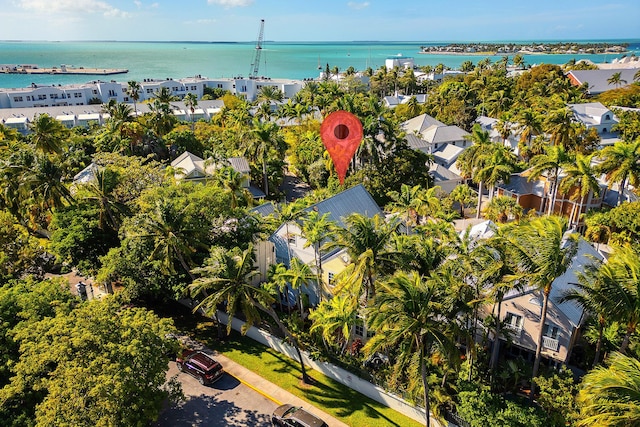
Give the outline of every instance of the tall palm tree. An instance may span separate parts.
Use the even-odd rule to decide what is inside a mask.
[[[476,164],[475,179],[476,182],[483,182],[489,186],[489,201],[493,199],[496,184],[500,182],[509,182],[510,176],[516,169],[516,157],[511,148],[503,145],[495,143],[488,147],[487,151],[479,154],[475,160]]]
[[[142,89],[141,85],[136,81],[133,80],[128,82],[127,91],[127,95],[133,100],[134,108],[133,112],[136,117],[137,117],[137,108],[136,104],[137,102],[140,98],[140,93]]]
[[[512,258],[512,253],[518,250],[516,245],[511,244],[513,226],[498,228],[495,235],[478,247],[478,251],[482,257],[481,263],[484,268],[479,276],[480,281],[488,288],[487,300],[491,301],[497,310],[494,327],[495,336],[489,363],[490,376],[493,382],[498,360],[502,334],[501,328],[502,324],[501,313],[503,298],[510,290],[520,287],[515,275],[516,267]]]
[[[597,169],[604,172],[610,188],[614,182],[620,182],[619,190],[618,205],[620,205],[624,199],[624,194],[628,183],[637,188],[640,186],[640,138],[633,142],[619,141],[610,146],[605,147],[598,153],[598,157],[602,159],[602,162]]]
[[[595,167],[591,165],[594,154],[587,156],[581,154],[577,154],[573,162],[565,164],[563,168],[565,176],[560,182],[559,189],[565,194],[569,194],[571,190],[575,189],[570,197],[575,201],[579,200],[579,204],[572,209],[570,220],[571,225],[579,223],[584,203],[586,203],[590,192],[595,196],[599,195],[600,191],[600,186],[596,177],[597,173]]]
[[[592,363],[592,368],[599,364],[603,340],[603,335],[604,329],[607,324],[607,320],[611,317],[607,306],[609,298],[604,287],[601,272],[602,265],[599,263],[587,265],[583,271],[577,273],[578,283],[574,283],[572,288],[567,289],[560,294],[559,302],[573,301],[580,306],[586,311],[596,318],[598,328],[594,359]]]
[[[582,381],[582,387],[577,398],[581,408],[581,417],[576,426],[581,427],[596,426],[611,427],[623,427],[640,425],[640,360],[618,353],[612,353],[608,359],[606,367],[598,367],[586,374]]]
[[[304,314],[304,308],[301,295],[303,286],[306,286],[313,281],[316,277],[309,266],[296,257],[290,260],[290,266],[284,274],[284,278],[293,290],[297,291],[298,304],[301,317],[302,318]]]
[[[260,159],[262,165],[263,179],[263,189],[266,195],[269,195],[267,168],[268,157],[271,146],[275,146],[279,144],[278,140],[280,139],[279,132],[279,127],[276,123],[268,122],[261,122],[254,118],[252,132],[256,140],[252,151],[254,151],[253,158]]]
[[[189,110],[190,112],[191,126],[192,132],[194,128],[194,118],[193,116],[196,108],[198,104],[198,100],[196,94],[190,92],[185,95],[185,96],[183,100],[185,105]]]
[[[303,382],[309,383],[309,378],[307,374],[297,339],[282,322],[272,306],[275,299],[267,289],[263,287],[250,285],[250,281],[257,273],[253,257],[253,246],[249,245],[246,251],[236,247],[230,250],[220,247],[212,248],[210,257],[206,260],[204,266],[193,271],[198,276],[189,287],[192,296],[205,295],[204,299],[195,307],[194,311],[202,309],[209,315],[216,312],[218,306],[224,304],[229,320],[227,324],[227,333],[231,332],[231,320],[238,311],[242,312],[247,320],[241,332],[246,333],[249,327],[261,320],[260,312],[266,313],[273,319],[296,350],[301,368]]]
[[[301,233],[306,241],[304,247],[313,246],[314,252],[314,259],[316,278],[316,284],[318,288],[318,293],[322,301],[323,295],[327,294],[324,284],[323,278],[322,259],[322,245],[326,240],[335,226],[333,222],[329,220],[329,214],[327,213],[320,215],[317,211],[309,210],[303,218],[301,226]]]
[[[528,173],[528,181],[532,181],[537,179],[544,174],[549,180],[551,184],[548,195],[551,195],[551,199],[547,208],[547,214],[550,215],[554,213],[556,196],[557,196],[559,174],[563,164],[570,162],[571,158],[563,146],[550,145],[545,147],[545,153],[533,157],[530,163],[531,168]]]
[[[476,218],[480,218],[482,203],[484,181],[478,178],[478,172],[483,165],[479,160],[485,158],[487,153],[491,152],[493,144],[487,131],[482,130],[481,126],[476,124],[473,128],[471,135],[467,138],[474,144],[465,150],[457,159],[456,164],[466,178],[470,178],[479,185],[478,192],[478,201]]]
[[[535,359],[533,368],[530,398],[533,399],[535,392],[535,383],[534,379],[537,375],[541,359],[541,353],[549,299],[553,282],[568,269],[577,250],[577,235],[573,233],[567,233],[568,225],[565,219],[554,216],[538,217],[523,226],[513,229],[513,235],[510,239],[514,257],[520,269],[519,274],[522,280],[542,293],[543,297]]]
[[[398,349],[396,366],[400,367],[399,372],[409,368],[415,360],[419,363],[426,417],[425,426],[430,427],[430,405],[427,358],[439,347],[448,347],[452,345],[452,338],[447,332],[446,322],[448,309],[445,289],[415,272],[399,272],[380,284],[381,291],[375,295],[373,306],[367,311],[368,326],[376,333],[364,347],[365,353],[370,354],[380,350]]]

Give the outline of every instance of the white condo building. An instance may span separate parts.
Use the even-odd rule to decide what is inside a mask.
[[[112,80],[108,82],[97,80],[85,84],[65,85],[39,85],[33,84],[29,87],[21,88],[0,88],[0,108],[35,108],[65,106],[76,106],[106,103],[111,100],[128,103],[132,102],[127,93],[128,83]],[[255,100],[261,88],[265,86],[274,86],[281,90],[285,99],[293,97],[304,85],[304,81],[285,79],[260,78],[256,79],[240,78],[227,78],[211,79],[200,76],[174,80],[169,78],[165,80],[148,79],[138,82],[141,87],[139,103],[150,99],[164,87],[168,88],[173,95],[181,99],[188,93],[194,93],[199,99],[203,96],[205,87],[222,89],[251,101]]]

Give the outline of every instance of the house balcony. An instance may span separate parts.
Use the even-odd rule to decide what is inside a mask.
[[[522,334],[522,330],[523,330],[522,326],[518,326],[507,323],[503,326],[510,331],[511,331],[512,336],[516,339],[520,339]]]
[[[550,338],[552,337],[543,336],[543,342],[542,344],[544,349],[550,350],[555,352],[558,351],[559,346],[559,342],[558,339]]]

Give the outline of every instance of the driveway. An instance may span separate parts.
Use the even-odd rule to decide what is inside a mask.
[[[222,379],[210,386],[203,386],[193,377],[185,373],[180,373],[177,368],[175,362],[170,362],[167,379],[177,374],[187,400],[178,406],[165,409],[154,426],[161,427],[204,426],[219,427],[270,426],[270,415],[278,405],[252,389],[246,386],[230,375],[225,373]]]

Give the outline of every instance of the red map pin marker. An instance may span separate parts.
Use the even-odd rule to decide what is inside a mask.
[[[349,164],[362,140],[363,136],[363,128],[359,119],[354,115],[346,111],[337,111],[330,114],[326,117],[321,125],[320,134],[324,145],[332,159],[339,178],[340,184],[343,184]]]

